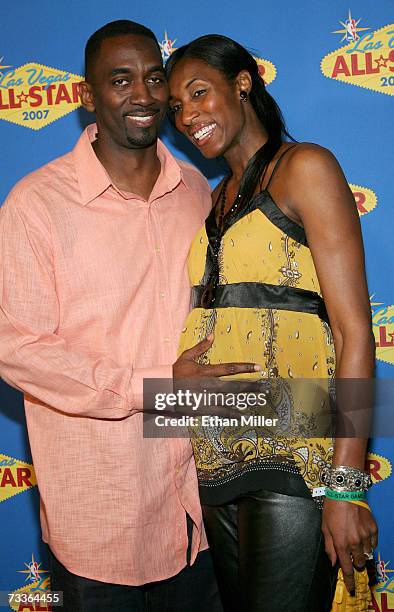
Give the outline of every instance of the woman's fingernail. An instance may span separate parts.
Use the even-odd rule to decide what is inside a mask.
[[[254,367],[254,371],[261,371],[262,369],[261,365],[255,364]]]
[[[214,336],[213,332],[212,334],[211,332],[210,334],[206,336],[206,339],[209,341],[213,340]]]

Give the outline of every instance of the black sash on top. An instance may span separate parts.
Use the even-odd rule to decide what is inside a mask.
[[[218,285],[212,289],[211,299],[207,302],[204,297],[207,287],[203,285],[193,286],[192,291],[192,302],[194,308],[226,308],[230,307],[245,308],[268,308],[295,311],[318,315],[324,321],[328,323],[328,316],[323,299],[315,292],[298,288],[251,282],[242,282],[223,285]]]

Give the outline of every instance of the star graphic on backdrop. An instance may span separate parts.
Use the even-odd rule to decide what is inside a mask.
[[[7,69],[13,67],[9,65],[3,65],[4,56],[3,55],[0,59],[0,76],[2,76],[2,69]]]
[[[375,298],[375,294],[374,294],[369,297],[371,306],[377,306],[384,305],[384,302],[375,302],[371,301]]]
[[[394,569],[389,569],[388,567],[391,561],[385,562],[381,559],[380,551],[378,554],[378,561],[376,565],[380,566],[380,570],[383,580],[384,588],[388,587],[390,583],[392,583],[393,579],[388,576],[389,573],[394,573]],[[377,591],[381,592],[384,589],[380,588],[377,588]],[[393,592],[390,588],[388,592]]]
[[[389,57],[385,58],[381,54],[379,58],[374,60],[375,63],[377,63],[378,68],[383,67],[387,67],[387,62],[389,61]]]
[[[3,55],[0,59],[0,70],[3,69],[10,68],[13,66],[7,65],[3,65],[2,63],[4,59],[4,57]]]
[[[347,40],[347,36],[350,32],[353,40],[359,40],[358,31],[364,31],[371,28],[366,27],[360,27],[362,28],[357,27],[361,20],[361,18],[357,20],[352,19],[351,11],[349,8],[348,20],[344,22],[340,21],[338,22],[345,28],[342,30],[338,30],[331,33],[344,34],[341,41]],[[354,23],[354,27],[355,28],[351,29],[352,21]]]
[[[21,94],[17,95],[17,97],[20,101],[22,104],[22,102],[25,103],[28,101],[29,95],[25,94],[22,92]]]
[[[27,574],[26,580],[25,581],[29,580],[33,582],[38,579],[39,579],[39,574],[46,573],[48,573],[47,570],[43,570],[39,569],[42,564],[43,563],[37,563],[34,558],[34,554],[32,554],[32,558],[30,562],[28,563],[24,563],[27,569],[25,570],[19,570],[19,573],[23,573]]]
[[[168,38],[168,35],[166,30],[164,34],[164,39],[159,44],[162,53],[163,59],[164,60],[168,59],[170,56],[176,49],[174,45],[177,39],[172,40]]]

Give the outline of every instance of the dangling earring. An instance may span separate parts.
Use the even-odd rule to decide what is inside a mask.
[[[244,90],[241,90],[240,93],[240,98],[242,102],[246,102],[248,98],[248,92]]]

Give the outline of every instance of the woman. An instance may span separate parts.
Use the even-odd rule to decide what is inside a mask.
[[[175,51],[166,65],[170,88],[170,112],[174,125],[208,158],[224,156],[230,172],[214,191],[212,212],[196,237],[190,250],[189,271],[196,305],[187,320],[180,348],[181,352],[207,337],[205,362],[248,361],[261,364],[261,370],[250,378],[271,381],[277,408],[288,420],[293,434],[271,437],[258,428],[244,427],[236,431],[203,429],[193,440],[205,521],[225,610],[274,610],[323,612],[330,609],[335,576],[332,568],[338,559],[350,596],[354,599],[355,585],[353,566],[361,570],[377,539],[376,525],[361,492],[370,484],[364,466],[367,440],[356,438],[341,439],[313,438],[314,423],[321,418],[321,398],[310,406],[295,384],[298,379],[324,380],[326,389],[331,378],[370,378],[374,370],[374,350],[360,226],[355,203],[338,163],[328,151],[314,144],[285,142],[286,130],[277,104],[266,91],[255,60],[243,47],[225,36],[211,35],[202,37]]]

